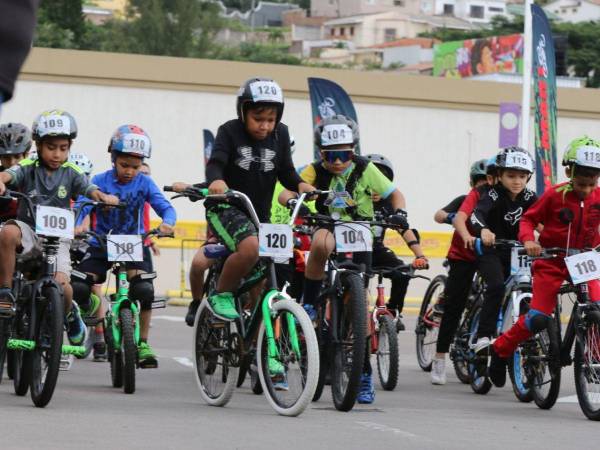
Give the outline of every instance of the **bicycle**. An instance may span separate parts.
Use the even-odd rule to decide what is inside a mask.
[[[61,353],[77,355],[84,351],[84,347],[80,346],[63,345],[64,317],[64,300],[62,287],[55,281],[56,259],[60,238],[73,235],[73,217],[70,211],[38,205],[36,215],[30,196],[17,192],[7,190],[6,195],[26,202],[30,216],[36,220],[36,231],[42,238],[42,258],[18,263],[13,279],[12,291],[16,301],[16,313],[8,323],[9,333],[6,348],[13,352],[9,359],[15,392],[18,396],[24,396],[29,389],[34,406],[45,407],[51,400],[57,383]],[[39,225],[43,219],[44,226]]]
[[[319,371],[319,357],[317,341],[312,323],[303,308],[285,293],[278,291],[273,256],[268,256],[261,251],[262,255],[253,272],[244,279],[234,295],[240,319],[232,321],[223,320],[214,314],[206,298],[201,303],[196,314],[193,336],[194,362],[194,374],[203,400],[211,406],[224,406],[229,402],[238,381],[240,366],[253,358],[255,348],[258,377],[264,394],[271,407],[279,414],[287,416],[297,416],[305,410],[313,397],[317,383]],[[229,191],[224,194],[209,194],[207,188],[189,188],[172,198],[185,197],[193,201],[210,199],[225,202],[233,200],[247,211],[259,234],[260,247],[266,247],[268,254],[286,255],[292,251],[291,227],[307,194],[301,195],[288,228],[260,223],[251,202],[245,194],[235,191]],[[204,293],[209,294],[215,290],[219,274],[230,251],[223,244],[210,244],[204,247],[205,255],[216,262],[210,267]],[[269,359],[283,366],[288,390],[281,389],[269,370]],[[253,287],[261,287],[262,291],[257,302],[249,296],[243,296]],[[164,186],[164,191],[173,192],[172,186]],[[266,287],[259,284],[266,280]],[[249,301],[242,304],[242,297]]]
[[[497,317],[495,334],[497,336],[506,331],[517,321],[521,312],[528,308],[531,297],[531,275],[529,269],[530,262],[527,257],[522,245],[519,241],[502,239],[496,239],[493,247],[511,249],[511,273],[505,281],[505,291]],[[468,322],[469,336],[468,340],[469,350],[466,358],[470,377],[470,386],[475,393],[483,395],[487,394],[492,387],[492,383],[487,374],[487,368],[489,364],[489,357],[482,358],[475,355],[473,349],[475,345],[480,316],[483,304],[483,289],[477,301],[471,311]],[[534,397],[527,385],[526,376],[522,371],[523,363],[520,351],[516,351],[513,355],[510,365],[509,375],[511,379],[514,394],[520,402],[530,402]],[[476,239],[475,244],[475,251],[479,256],[483,252],[481,239]]]
[[[536,405],[542,409],[550,409],[556,402],[560,388],[561,368],[573,364],[577,397],[581,410],[588,419],[596,421],[600,420],[600,305],[589,298],[587,281],[600,278],[600,273],[596,249],[576,249],[551,248],[543,250],[541,258],[563,257],[570,274],[558,294],[574,294],[573,306],[565,334],[561,336],[560,306],[558,302],[552,316],[534,324],[534,335],[519,346],[524,360],[523,366],[528,378]],[[571,352],[574,347],[574,356]]]
[[[370,329],[372,330],[370,340],[370,348],[371,354],[375,354],[377,362],[379,380],[384,390],[393,391],[396,386],[398,378],[399,359],[397,327],[395,323],[396,315],[386,307],[385,294],[385,288],[383,282],[383,277],[390,277],[397,273],[401,273],[405,276],[412,278],[420,278],[429,280],[429,278],[419,275],[415,275],[415,269],[410,265],[402,265],[394,268],[378,267],[371,268],[371,275],[377,275],[377,295],[375,305],[370,315]]]

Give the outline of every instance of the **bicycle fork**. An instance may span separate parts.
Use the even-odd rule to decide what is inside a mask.
[[[120,309],[124,307],[131,309],[133,317],[134,327],[134,336],[135,344],[138,345],[140,341],[140,333],[139,310],[135,302],[130,301],[128,297],[128,292],[129,284],[127,280],[125,272],[120,272],[119,275],[118,291],[116,294],[116,299],[111,309],[111,316],[110,326],[115,346],[122,346],[122,335],[119,316],[120,317]]]
[[[276,358],[280,357],[279,351],[275,342],[276,329],[281,325],[274,326],[272,319],[273,311],[271,307],[272,303],[285,294],[273,289],[267,292],[263,299],[262,308],[263,323],[264,323],[267,342],[268,356],[271,358]],[[298,359],[301,357],[300,347],[295,320],[292,314],[289,313],[285,313],[285,318],[292,348]]]

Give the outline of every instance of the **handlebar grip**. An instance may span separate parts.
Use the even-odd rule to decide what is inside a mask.
[[[483,247],[482,249],[483,244],[481,239],[479,238],[478,237],[475,241],[475,245],[474,248],[476,255],[481,256],[483,255]]]
[[[168,192],[175,192],[172,186],[165,186],[167,185],[163,186],[163,191]]]

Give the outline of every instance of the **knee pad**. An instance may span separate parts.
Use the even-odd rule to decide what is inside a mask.
[[[77,303],[79,305],[85,308],[89,305],[91,292],[91,283],[78,278],[72,277],[71,283],[73,294],[73,298]]]
[[[537,333],[547,328],[550,317],[544,313],[535,309],[531,309],[525,316],[525,325],[529,331],[533,333]]]
[[[152,305],[154,298],[154,290],[152,280],[143,278],[143,275],[137,275],[130,280],[129,295],[132,300],[137,300],[140,304],[141,309],[143,311],[152,309]]]

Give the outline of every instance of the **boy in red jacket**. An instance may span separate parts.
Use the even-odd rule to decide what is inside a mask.
[[[563,160],[569,182],[554,186],[546,191],[541,197],[523,216],[520,224],[519,237],[529,256],[540,256],[543,247],[554,247],[583,249],[598,246],[600,242],[599,228],[600,222],[600,189],[597,184],[600,174],[600,143],[587,137],[582,137],[571,142],[566,151]],[[490,378],[505,377],[506,370],[505,359],[511,356],[519,344],[531,336],[531,323],[533,318],[539,315],[550,316],[555,308],[559,289],[568,274],[563,258],[539,259],[533,263],[533,295],[529,311],[521,317],[514,326],[494,341],[490,371]],[[600,283],[595,280],[588,283],[590,298],[594,301],[600,301]],[[539,243],[535,241],[534,231],[538,225],[543,223],[544,227],[539,237]],[[574,217],[570,223],[565,217]]]

